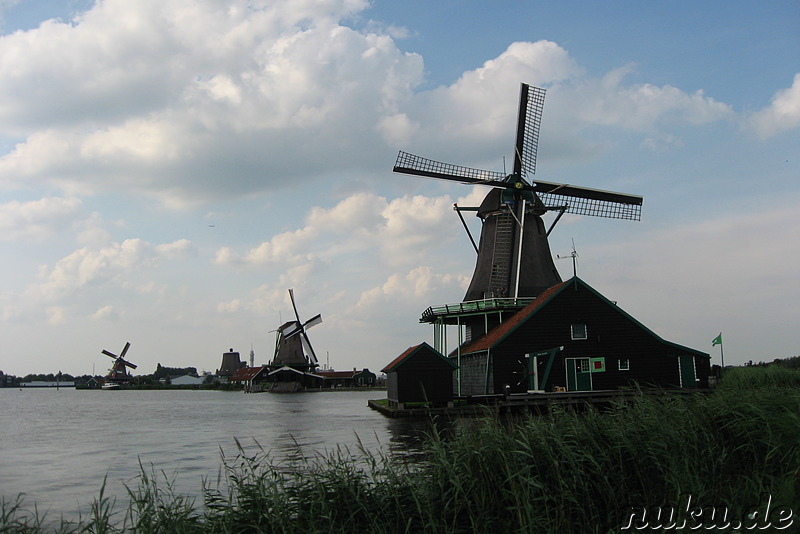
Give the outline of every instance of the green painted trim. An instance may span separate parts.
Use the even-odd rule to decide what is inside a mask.
[[[539,385],[540,389],[547,391],[546,390],[547,382],[549,378],[550,372],[556,355],[561,352],[561,348],[557,348],[546,352],[550,353],[546,367]]]

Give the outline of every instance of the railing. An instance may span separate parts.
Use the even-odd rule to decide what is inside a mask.
[[[433,322],[437,317],[446,316],[465,315],[486,312],[521,309],[535,300],[534,296],[523,298],[495,298],[480,300],[460,302],[460,303],[432,306],[425,310],[420,318],[420,322]]]

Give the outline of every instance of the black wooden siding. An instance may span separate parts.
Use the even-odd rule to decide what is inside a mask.
[[[493,367],[493,392],[503,392],[507,384],[513,393],[527,391],[527,383],[519,384],[525,354],[563,346],[564,350],[553,363],[546,386],[549,391],[555,386],[567,386],[565,359],[574,357],[605,358],[605,371],[592,373],[592,390],[611,389],[631,385],[634,381],[644,386],[681,387],[679,355],[691,355],[694,360],[698,382],[689,386],[707,387],[709,370],[709,357],[661,340],[629,317],[620,309],[580,283],[569,284],[503,340],[497,343],[490,351]],[[574,323],[585,323],[587,328],[587,340],[571,340],[570,326]],[[619,359],[628,359],[630,368],[626,371],[620,371],[617,364]],[[546,363],[540,362],[540,377]]]
[[[453,399],[452,380],[454,369],[443,357],[424,344],[398,364],[395,368],[387,372],[387,396],[390,401],[403,403],[408,402],[429,402],[439,404],[448,402]]]

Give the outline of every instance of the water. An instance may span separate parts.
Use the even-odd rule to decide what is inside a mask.
[[[239,392],[170,390],[122,391],[32,389],[0,388],[0,494],[7,502],[23,492],[28,509],[35,501],[40,513],[46,512],[49,518],[76,519],[80,510],[85,518],[89,503],[98,497],[103,480],[107,476],[106,493],[126,502],[125,483],[135,489],[141,463],[149,473],[151,468],[175,478],[176,488],[180,494],[200,496],[204,477],[215,485],[223,454],[230,458],[237,453],[236,437],[246,449],[255,450],[258,443],[276,460],[315,456],[343,446],[356,458],[359,444],[371,452],[402,453],[417,447],[425,422],[386,418],[367,407],[367,400],[386,396],[384,392],[322,392],[287,394],[243,394]]]

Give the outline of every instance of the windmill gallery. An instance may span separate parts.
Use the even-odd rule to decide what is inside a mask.
[[[476,260],[472,279],[461,303],[429,306],[418,320],[433,326],[433,342],[415,344],[386,365],[388,408],[397,412],[417,403],[446,406],[458,399],[611,391],[632,386],[677,389],[707,387],[710,371],[710,355],[663,339],[573,273],[571,280],[562,280],[553,261],[548,238],[564,213],[636,221],[641,219],[642,196],[534,180],[539,132],[546,91],[522,83],[520,94],[513,167],[511,174],[444,163],[399,151],[393,171],[408,175],[491,187],[479,207],[454,206],[475,250]],[[293,290],[288,289],[295,319],[278,326],[272,361],[262,366],[246,365],[233,350],[225,354],[218,375],[225,381],[242,385],[246,391],[291,392],[318,389],[337,377],[335,372],[322,370],[306,331],[322,321],[321,314],[301,321]],[[118,356],[103,350],[115,363],[106,380],[109,389],[117,389],[131,380],[126,370],[136,366],[124,359],[129,342]],[[354,385],[373,384],[375,375],[366,370],[349,372],[347,377]],[[464,213],[473,212],[481,221],[481,233],[476,243],[464,218]],[[553,214],[548,229],[542,216]],[[456,347],[448,348],[448,339],[457,339]]]

